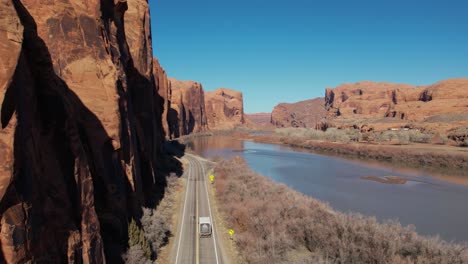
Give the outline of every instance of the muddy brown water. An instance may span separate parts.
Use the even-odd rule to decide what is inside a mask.
[[[400,168],[371,162],[357,161],[317,154],[285,146],[252,142],[234,139],[228,136],[213,136],[196,138],[187,145],[201,156],[208,158],[219,156],[225,158],[240,156],[244,158],[253,170],[291,188],[310,196],[326,202],[334,208],[343,212],[356,212],[370,216],[374,216],[381,221],[392,219],[397,220],[403,225],[414,225],[418,233],[429,236],[439,236],[444,240],[457,242],[468,241],[468,185],[452,183],[444,180],[444,175],[433,175],[421,170]],[[400,179],[393,184],[390,179]],[[456,178],[456,175],[446,175],[447,177]],[[464,177],[459,182],[467,181]]]

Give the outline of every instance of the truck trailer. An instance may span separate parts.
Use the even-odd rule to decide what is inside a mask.
[[[200,237],[210,237],[212,233],[212,226],[210,217],[199,217],[199,231]]]

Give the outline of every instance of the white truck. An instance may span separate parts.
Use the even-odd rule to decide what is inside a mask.
[[[199,231],[200,237],[210,237],[212,233],[212,226],[210,217],[199,217]]]

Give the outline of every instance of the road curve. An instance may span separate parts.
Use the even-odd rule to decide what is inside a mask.
[[[209,165],[205,160],[193,155],[187,154],[183,157],[187,162],[187,166],[183,176],[187,181],[179,222],[178,228],[175,236],[176,238],[174,245],[172,257],[172,263],[179,264],[222,264],[227,263],[219,242],[216,223],[215,219],[213,218],[211,205],[209,199],[208,192],[207,173],[209,169]],[[198,232],[198,217],[208,216],[211,218],[213,226],[213,236],[206,238],[200,238]]]

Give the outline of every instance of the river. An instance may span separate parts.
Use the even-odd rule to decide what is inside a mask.
[[[228,136],[197,137],[187,145],[201,156],[208,158],[220,157],[229,158],[237,155],[243,157],[253,170],[274,180],[300,192],[328,203],[333,208],[343,212],[356,212],[370,216],[374,216],[381,221],[389,219],[397,220],[403,225],[414,225],[417,232],[423,235],[434,236],[438,235],[446,241],[468,241],[468,186],[444,181],[440,175],[431,175],[424,171],[392,167],[371,162],[357,161],[311,153],[285,146],[252,142],[234,139]],[[387,179],[397,180],[400,184],[391,184],[381,182],[386,180],[385,176],[392,176]]]

